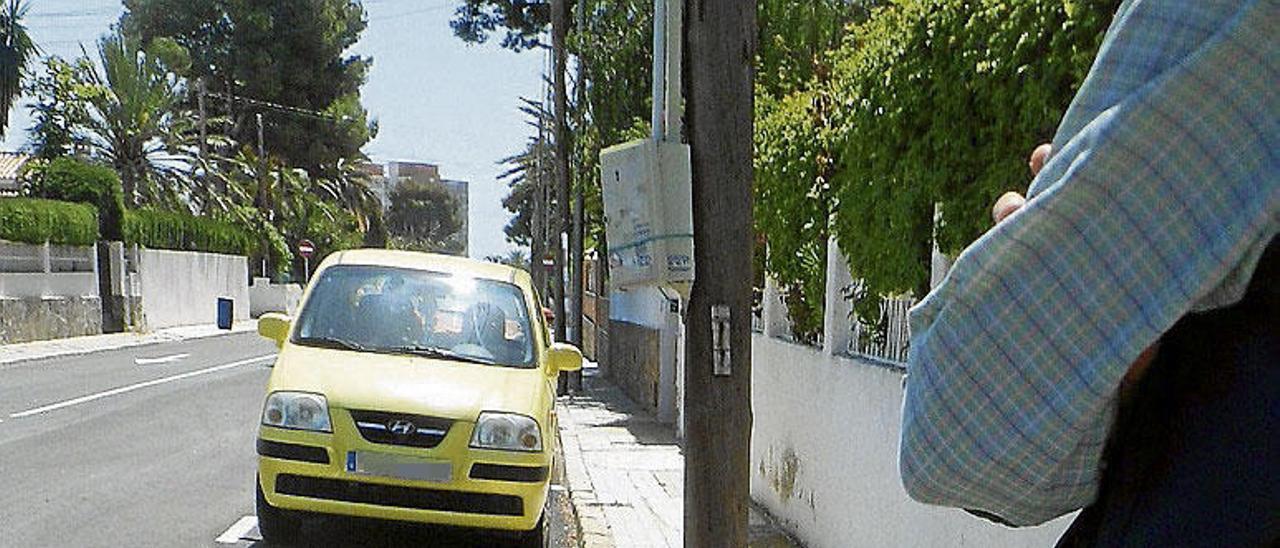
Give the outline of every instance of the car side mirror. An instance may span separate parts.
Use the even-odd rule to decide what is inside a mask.
[[[548,351],[547,356],[551,373],[571,371],[578,371],[582,369],[583,358],[580,350],[576,347],[572,345],[564,343],[554,343]]]
[[[278,347],[283,346],[284,341],[288,334],[291,324],[291,320],[289,316],[279,313],[264,313],[258,320],[257,328],[259,335],[275,342]]]

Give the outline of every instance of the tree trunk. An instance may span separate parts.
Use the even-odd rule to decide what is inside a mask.
[[[552,0],[553,82],[554,106],[554,165],[556,200],[556,211],[553,222],[552,240],[555,256],[555,266],[553,284],[555,323],[555,340],[566,341],[565,285],[566,257],[562,237],[566,230],[569,218],[569,148],[566,118],[567,114],[566,70],[567,58],[565,45],[567,26],[567,0]]]
[[[580,169],[573,189],[572,228],[570,235],[571,273],[571,302],[568,328],[571,334],[569,342],[581,348],[584,340],[583,328],[584,276],[584,253],[585,223],[584,214],[585,186],[590,177],[585,168],[587,161],[580,159],[579,164],[585,169]],[[578,60],[578,77],[576,86],[578,121],[578,127],[582,128],[585,117],[586,101],[586,77],[587,73],[584,56],[579,55]],[[578,33],[586,31],[586,0],[578,0],[576,4],[576,14]],[[582,390],[582,378],[581,371],[571,373],[571,383],[573,390]]]
[[[686,443],[684,544],[691,547],[738,547],[747,546],[750,471],[749,447],[751,428],[751,279],[753,240],[752,226],[753,82],[756,29],[756,3],[737,0],[686,0],[684,81],[688,83],[688,133],[691,145],[692,189],[696,276],[687,314],[685,383]],[[729,314],[721,331],[720,368],[716,367],[713,307]]]

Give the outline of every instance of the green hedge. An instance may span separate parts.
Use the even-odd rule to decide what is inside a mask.
[[[123,195],[119,178],[114,170],[108,166],[91,163],[72,157],[60,157],[50,161],[36,160],[28,164],[24,175],[27,180],[28,194],[35,197],[91,204],[97,208],[99,215],[99,232],[103,239],[117,241],[122,239],[122,226],[124,211]]]
[[[126,211],[124,219],[124,236],[126,244],[135,244],[154,249],[166,249],[242,255],[251,255],[258,249],[254,236],[237,226],[227,222],[195,216],[186,213],[147,209]]]
[[[35,244],[49,243],[71,245],[93,245],[98,237],[98,223],[96,209],[90,205],[35,198],[2,198],[0,202],[0,239]]]
[[[854,302],[859,315],[876,316],[879,295],[927,292],[930,254],[935,233],[942,251],[956,254],[990,227],[990,205],[1003,191],[1025,189],[1031,178],[1025,161],[1033,146],[1049,140],[1090,66],[1119,0],[1078,0],[1058,2],[987,0],[895,0],[875,9],[867,20],[849,28],[842,47],[819,55],[831,74],[779,101],[758,101],[756,142],[757,226],[770,244],[769,272],[778,280],[800,285],[805,293],[816,293],[823,273],[817,257],[820,228],[828,223],[856,278],[865,280],[868,298]],[[935,225],[935,204],[941,207],[941,223]]]

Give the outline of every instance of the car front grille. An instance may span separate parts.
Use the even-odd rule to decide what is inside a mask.
[[[434,448],[440,443],[448,432],[454,421],[450,419],[388,412],[352,410],[350,412],[359,432],[364,439],[374,443],[425,448]]]
[[[281,474],[276,477],[276,491],[281,494],[319,499],[393,507],[487,515],[518,516],[523,515],[523,501],[519,496],[464,492],[376,484],[352,481]]]

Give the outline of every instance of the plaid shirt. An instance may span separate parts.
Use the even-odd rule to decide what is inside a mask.
[[[962,252],[946,280],[910,312],[911,341],[899,460],[904,487],[918,501],[985,511],[1016,525],[1038,524],[1087,505],[1095,498],[1102,465],[1101,454],[1115,411],[1119,384],[1134,359],[1185,314],[1224,306],[1240,299],[1262,251],[1280,227],[1280,0],[1126,0],[1118,11],[1090,73],[1063,120],[1054,141],[1055,154],[1032,184],[1026,205]]]

